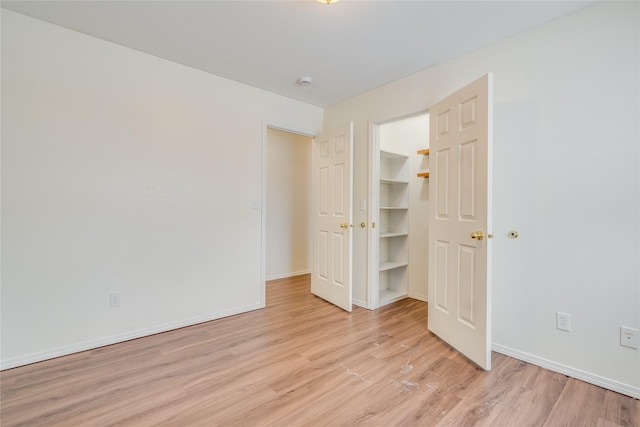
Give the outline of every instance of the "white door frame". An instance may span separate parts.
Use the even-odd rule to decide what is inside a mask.
[[[263,309],[266,305],[266,208],[267,196],[266,183],[267,179],[266,175],[267,167],[267,132],[268,128],[279,130],[312,138],[315,138],[314,131],[309,129],[303,129],[276,121],[263,119],[262,130],[261,159],[261,187],[260,204],[259,208],[261,213],[261,258],[260,262],[261,268],[260,279],[261,281],[260,290],[261,288],[260,305]]]

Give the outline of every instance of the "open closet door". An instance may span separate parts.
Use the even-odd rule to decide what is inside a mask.
[[[312,293],[350,312],[352,308],[352,235],[353,231],[352,216],[353,193],[352,188],[352,168],[353,124],[349,123],[339,128],[316,137],[313,143],[312,154],[313,230],[313,256],[311,282]]]
[[[450,95],[430,108],[430,162],[429,193],[431,198],[429,220],[429,295],[428,328],[481,367],[487,370],[491,368],[491,235],[491,156],[492,134],[492,75],[488,74]]]

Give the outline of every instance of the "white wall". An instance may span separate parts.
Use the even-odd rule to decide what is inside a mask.
[[[380,143],[381,149],[409,156],[409,239],[408,293],[410,297],[424,301],[428,300],[428,229],[429,197],[429,183],[428,179],[417,177],[417,173],[429,170],[429,156],[417,155],[418,150],[429,148],[429,117],[426,113],[417,116],[391,122],[380,126]]]
[[[269,128],[267,132],[267,161],[266,173],[267,177],[266,200],[266,279],[270,280],[304,274],[310,272],[311,243],[311,158],[312,138],[297,134]]]
[[[253,309],[263,306],[261,210],[252,208],[252,202],[261,200],[263,121],[282,123],[309,134],[320,132],[323,110],[4,10],[2,12],[2,294],[1,305],[2,369],[104,344]],[[122,306],[109,308],[109,291],[121,291]]]
[[[635,2],[603,2],[558,20],[361,95],[325,109],[325,129],[350,120],[354,120],[355,200],[367,195],[368,121],[381,117],[397,117],[424,110],[448,94],[487,72],[494,72],[494,192],[493,343],[497,350],[640,398],[640,351],[619,346],[619,325],[640,328],[640,292],[639,243],[640,239],[639,148],[639,4]],[[366,282],[366,240],[355,239],[354,284]],[[574,330],[569,333],[555,330],[555,311],[570,312]],[[515,227],[522,236],[517,240],[507,239],[506,232]],[[365,219],[363,212],[355,211],[354,223]]]

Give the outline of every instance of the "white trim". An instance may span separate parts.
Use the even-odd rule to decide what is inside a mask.
[[[378,178],[379,174],[379,123],[368,121],[368,165],[369,173],[367,185],[368,197],[368,222],[369,224],[367,236],[368,240],[367,267],[367,308],[375,309],[379,307],[379,266],[378,261],[379,247],[378,230],[380,225],[378,208],[379,204]],[[378,228],[375,229],[371,226],[375,221]]]
[[[552,371],[557,372],[582,381],[610,390],[639,399],[640,399],[640,387],[636,387],[613,380],[609,379],[565,365],[504,346],[494,343],[492,343],[492,350],[510,357],[530,363]]]
[[[261,221],[260,226],[261,251],[260,268],[260,296],[262,305],[266,307],[266,224],[266,187],[267,151],[268,126],[267,122],[263,119],[261,153],[261,159],[260,208]]]
[[[352,297],[352,304],[366,309],[371,309],[367,306],[366,302],[358,299],[353,299]]]
[[[407,296],[410,298],[425,302],[429,303],[428,302],[428,296],[418,294],[409,292]]]
[[[211,321],[230,316],[264,308],[264,304],[253,304],[223,311],[208,315],[195,317],[154,327],[142,329],[114,335],[48,350],[14,358],[7,359],[0,362],[0,370],[5,370],[38,362],[106,346],[169,331]]]
[[[304,270],[300,271],[287,273],[278,274],[265,277],[267,281],[281,279],[293,277],[303,275],[310,274],[312,270]]]
[[[314,134],[312,130],[297,129],[295,126],[290,126],[286,124],[271,120],[267,119],[263,119],[263,127],[266,135],[266,128],[269,128],[286,132],[300,135],[305,136],[311,138],[315,138],[316,134]]]

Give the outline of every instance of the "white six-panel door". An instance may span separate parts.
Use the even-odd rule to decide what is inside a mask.
[[[429,296],[428,325],[429,329],[484,369],[490,369],[491,319],[490,279],[491,241],[488,237],[491,229],[491,169],[492,75],[488,74],[447,97],[430,108],[430,180],[429,184],[430,204],[429,227]]]
[[[340,128],[316,137],[313,143],[312,153],[313,231],[313,255],[311,289],[312,293],[348,311],[352,310],[352,292],[351,273],[352,257],[351,252],[352,230],[352,123],[348,123]]]

